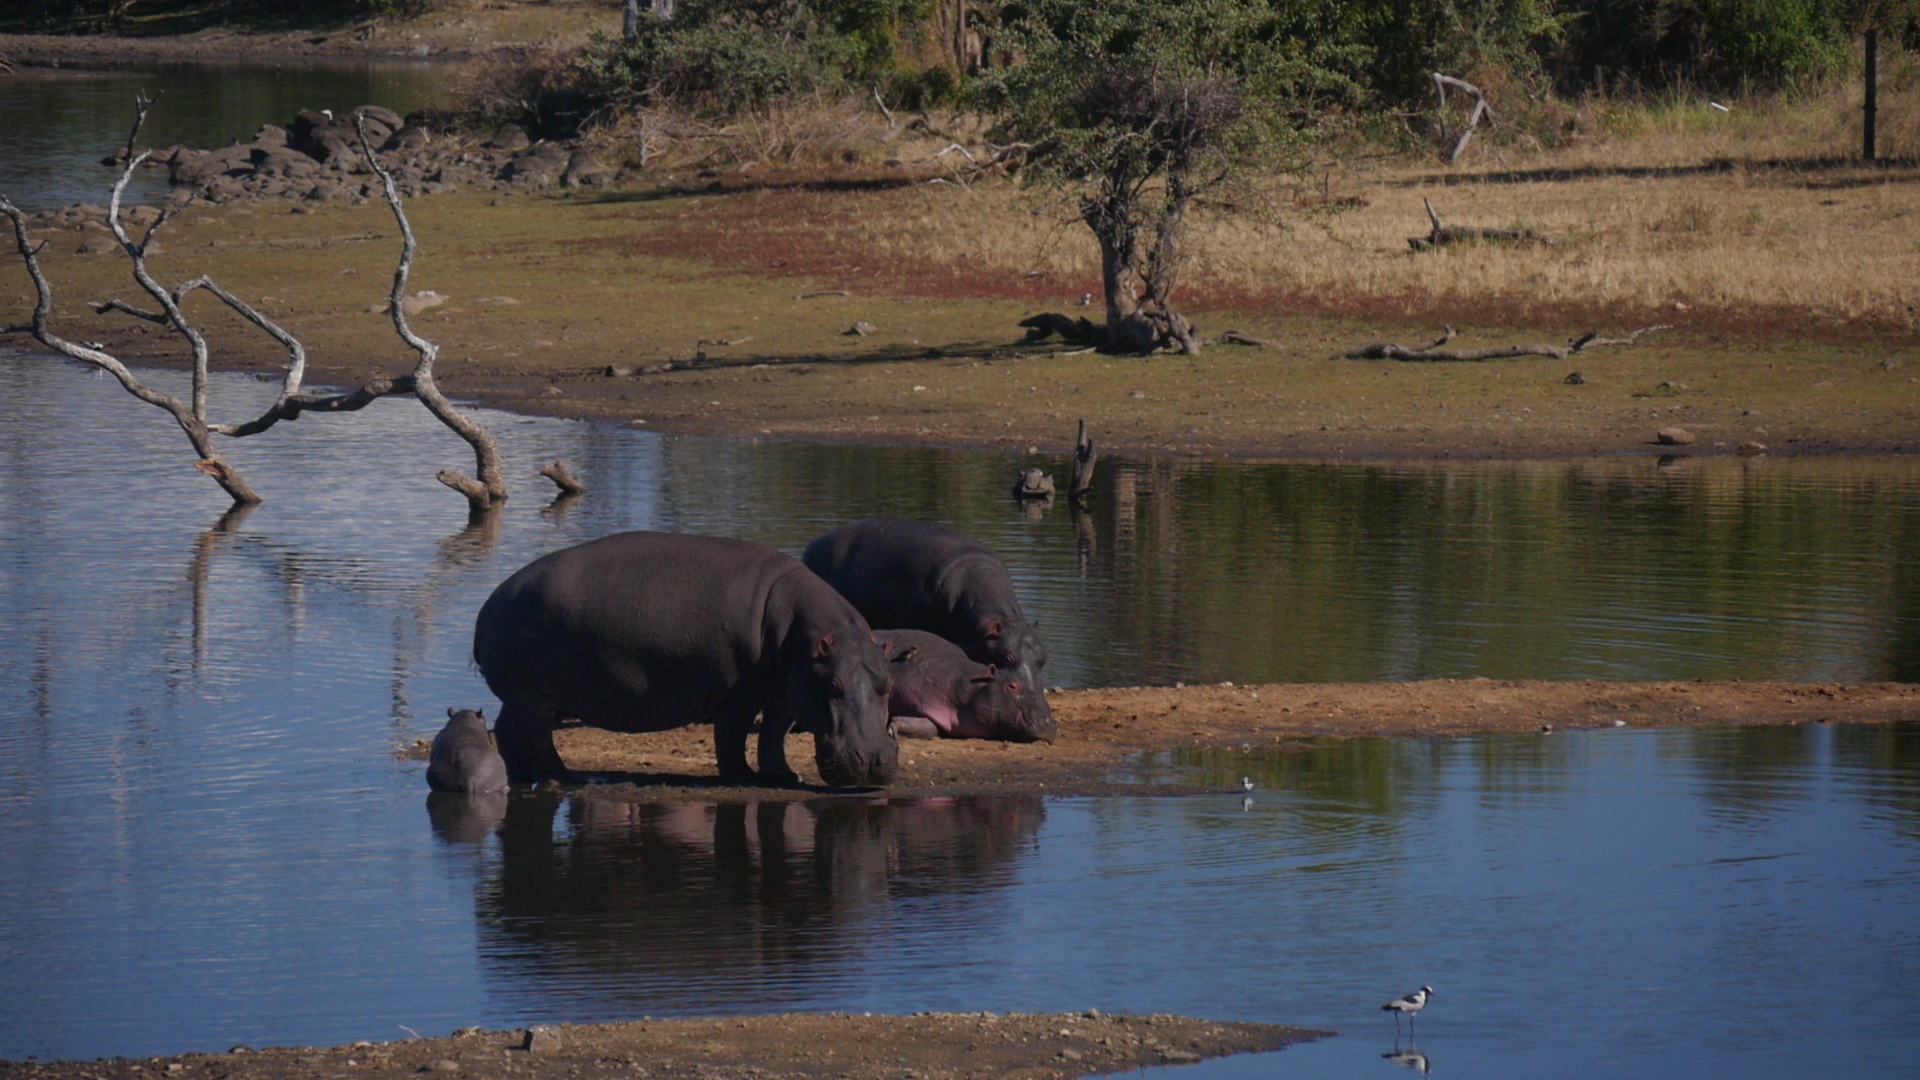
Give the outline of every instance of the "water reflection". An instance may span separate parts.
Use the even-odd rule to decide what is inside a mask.
[[[839,981],[858,978],[862,959],[896,935],[896,903],[912,903],[924,918],[964,917],[973,897],[1010,887],[1016,862],[1030,855],[1047,813],[1035,796],[649,804],[531,794],[508,799],[498,820],[499,856],[475,887],[483,968],[506,997],[545,1001],[591,981],[597,990],[637,1010],[760,1007],[771,994],[815,994]],[[498,805],[429,803],[434,832],[450,842],[470,842]]]

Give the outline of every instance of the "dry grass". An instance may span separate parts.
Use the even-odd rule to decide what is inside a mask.
[[[1381,318],[1587,328],[1675,320],[1703,329],[1855,335],[1912,330],[1913,282],[1920,267],[1920,217],[1915,214],[1920,163],[1910,156],[1867,167],[1847,157],[1857,133],[1848,93],[1718,112],[1701,103],[1629,110],[1594,102],[1583,125],[1608,130],[1548,151],[1489,142],[1452,169],[1423,160],[1349,160],[1305,177],[1274,177],[1251,214],[1213,207],[1195,218],[1186,302],[1191,305]],[[738,268],[795,268],[856,283],[879,278],[927,295],[1013,295],[1062,304],[1098,287],[1097,250],[1066,202],[998,183],[927,184],[925,175],[897,166],[830,181],[761,173],[758,197],[711,201],[691,210],[682,229],[655,237],[660,254],[720,233],[713,255]],[[1406,240],[1427,230],[1424,197],[1451,223],[1534,228],[1560,238],[1553,247],[1489,245],[1415,255]],[[1905,85],[1885,96],[1882,146],[1900,154],[1920,145],[1920,92]],[[936,139],[885,149],[908,161],[937,150]]]

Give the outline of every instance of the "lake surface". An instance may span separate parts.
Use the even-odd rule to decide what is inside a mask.
[[[328,61],[323,63],[154,63],[30,69],[0,81],[0,191],[28,212],[85,202],[105,206],[117,171],[101,166],[101,159],[125,146],[137,92],[158,97],[140,141],[142,147],[162,148],[178,144],[210,149],[250,138],[262,124],[286,125],[300,109],[331,109],[338,114],[367,103],[385,106],[403,114],[424,107],[444,107],[452,103],[454,68],[429,63]],[[166,171],[142,170],[130,185],[131,201],[153,203],[168,190]]]
[[[1904,990],[1920,979],[1920,729],[1910,726],[1598,732],[1431,741],[1360,740],[1268,757],[1186,752],[1168,761],[1224,788],[1251,774],[1257,793],[1186,798],[865,800],[627,808],[540,795],[452,805],[427,798],[420,768],[392,751],[435,731],[448,705],[494,705],[466,658],[473,613],[495,583],[542,551],[637,526],[741,536],[794,550],[835,522],[878,511],[942,518],[985,537],[1006,555],[1050,642],[1060,684],[1430,676],[1915,678],[1917,476],[1911,461],[1294,465],[1106,462],[1090,516],[1027,512],[1004,498],[1013,456],[665,438],[628,429],[482,413],[501,439],[515,496],[501,515],[475,526],[431,472],[471,462],[463,445],[403,399],[345,417],[312,417],[234,446],[233,458],[270,502],[231,516],[165,416],[75,365],[0,353],[0,1017],[0,1056],[83,1057],[392,1038],[468,1025],[783,1010],[1080,1010],[1172,1012],[1338,1028],[1341,1038],[1179,1075],[1394,1076],[1394,1030],[1377,1004],[1424,983],[1437,987],[1417,1044],[1437,1072],[1475,1076],[1905,1075],[1920,1046]],[[572,509],[547,509],[534,467],[566,456],[592,488]],[[239,377],[216,384],[217,413],[258,405],[273,387]]]

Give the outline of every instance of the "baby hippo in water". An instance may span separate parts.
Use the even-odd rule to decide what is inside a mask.
[[[433,740],[427,776],[428,785],[435,791],[466,795],[507,791],[508,781],[504,761],[493,745],[483,714],[476,710],[449,710],[449,721]]]
[[[1054,741],[1058,726],[1049,714],[1031,717],[1022,704],[1029,699],[1012,669],[1003,670],[971,660],[959,646],[935,634],[913,630],[879,630],[874,635],[886,656],[893,682],[888,702],[889,718],[902,738],[969,738],[1019,742]]]

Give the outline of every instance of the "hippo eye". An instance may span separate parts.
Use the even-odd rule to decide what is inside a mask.
[[[1001,665],[1007,667],[1013,667],[1017,665],[1015,659],[1010,653],[1001,657]]]

